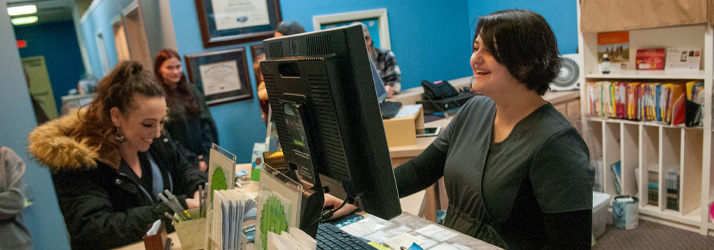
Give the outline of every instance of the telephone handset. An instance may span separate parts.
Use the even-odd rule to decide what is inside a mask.
[[[437,81],[433,83],[429,82],[430,81],[422,80],[421,84],[424,90],[424,94],[428,99],[433,100],[439,100],[450,97],[457,96],[459,92],[447,81]]]

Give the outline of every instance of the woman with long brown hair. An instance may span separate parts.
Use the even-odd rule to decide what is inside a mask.
[[[165,49],[157,53],[154,63],[154,73],[156,77],[166,93],[166,99],[169,109],[168,119],[164,125],[166,131],[172,139],[178,141],[184,147],[198,156],[200,169],[205,172],[207,168],[208,157],[212,143],[218,144],[218,136],[215,122],[205,101],[204,97],[194,85],[187,82],[186,77],[183,72],[180,56],[176,51],[169,49]]]
[[[206,182],[206,176],[187,160],[171,140],[162,135],[162,122],[166,116],[165,93],[152,73],[143,69],[140,63],[133,61],[124,61],[100,81],[96,98],[86,106],[36,128],[29,136],[29,151],[36,160],[50,168],[59,204],[70,236],[72,249],[103,249],[116,247],[139,241],[146,232],[147,225],[159,219],[165,219],[164,213],[173,211],[159,200],[157,194],[165,190],[174,193],[184,208],[197,208],[199,204],[197,191],[199,186]]]

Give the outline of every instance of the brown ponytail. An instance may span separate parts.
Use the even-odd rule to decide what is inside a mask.
[[[133,104],[134,94],[139,94],[146,97],[165,97],[165,93],[152,73],[143,69],[142,65],[138,62],[134,61],[121,61],[109,74],[102,78],[97,87],[97,96],[88,106],[84,111],[79,113],[80,122],[73,130],[70,134],[78,140],[87,140],[88,145],[99,147],[99,155],[110,160],[118,162],[120,158],[119,154],[111,154],[118,149],[118,143],[112,139],[117,129],[111,121],[110,112],[111,108],[116,107],[123,113],[129,112],[135,108]]]

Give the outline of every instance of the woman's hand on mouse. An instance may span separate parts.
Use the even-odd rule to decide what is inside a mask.
[[[336,211],[329,219],[332,219],[341,217],[349,214],[353,212],[357,209],[357,207],[351,204],[345,204],[342,208]],[[326,207],[330,206],[336,208],[340,206],[343,202],[344,201],[340,199],[329,194],[324,194],[324,203],[323,207]]]

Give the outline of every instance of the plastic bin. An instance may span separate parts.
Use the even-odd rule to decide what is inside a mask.
[[[594,238],[598,238],[604,234],[608,217],[608,212],[607,208],[610,200],[610,195],[605,193],[593,192],[592,229],[592,231]]]

